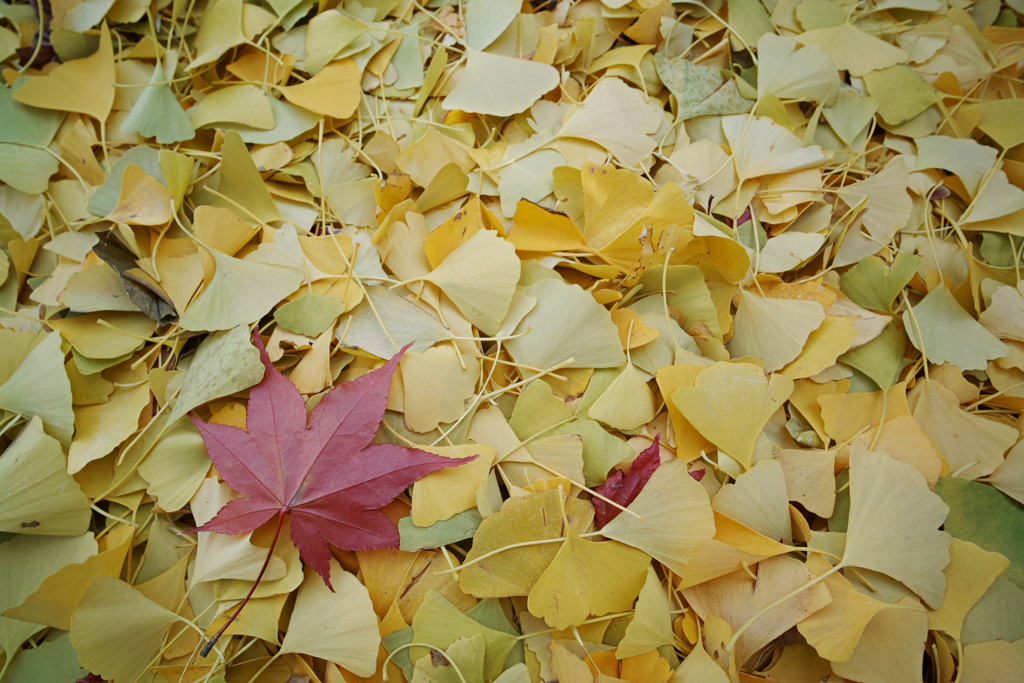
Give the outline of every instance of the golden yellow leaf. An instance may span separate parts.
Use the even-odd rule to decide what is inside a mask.
[[[699,373],[692,388],[681,386],[672,396],[672,400],[685,418],[704,436],[745,468],[749,469],[756,438],[772,415],[780,409],[793,391],[793,381],[785,376],[772,375],[770,379],[760,367],[744,363],[717,363]]]
[[[530,612],[543,618],[551,626],[560,630],[579,625],[590,615],[599,616],[628,609],[642,589],[651,558],[645,553],[615,541],[596,542],[582,538],[570,528],[561,547],[551,563],[538,578],[530,592],[528,602]]]
[[[114,101],[116,80],[113,49],[109,30],[105,21],[100,30],[99,50],[87,57],[72,60],[60,65],[47,75],[32,78],[14,92],[13,97],[17,102],[37,108],[84,113],[104,123],[110,113]]]

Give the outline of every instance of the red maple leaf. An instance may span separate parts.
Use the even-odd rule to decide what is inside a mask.
[[[381,509],[414,482],[436,470],[468,463],[476,457],[453,459],[393,444],[369,445],[384,414],[391,377],[407,345],[384,366],[351,381],[340,384],[324,395],[307,420],[305,404],[295,385],[274,367],[256,330],[254,340],[266,370],[262,381],[251,389],[247,412],[247,430],[208,422],[190,416],[202,436],[208,452],[223,480],[246,497],[230,501],[213,519],[195,531],[213,531],[232,535],[250,532],[277,516],[277,524],[268,556],[250,593],[255,590],[268,563],[286,514],[290,517],[291,538],[304,562],[314,569],[331,589],[329,545],[345,550],[399,547],[399,533]],[[243,607],[245,600],[204,649],[204,656]]]
[[[656,469],[660,466],[660,433],[654,439],[652,445],[643,451],[635,458],[626,474],[618,469],[595,491],[626,508],[639,494]],[[591,501],[595,509],[595,522],[598,528],[602,528],[621,513],[621,509],[595,497]]]

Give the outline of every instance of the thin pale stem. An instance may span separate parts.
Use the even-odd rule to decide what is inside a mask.
[[[739,628],[735,632],[726,647],[726,652],[733,652],[738,641],[742,635],[753,623],[773,609],[777,607],[801,592],[817,584],[838,571],[843,567],[842,562],[831,569],[825,572],[814,579],[792,591],[760,610]]]

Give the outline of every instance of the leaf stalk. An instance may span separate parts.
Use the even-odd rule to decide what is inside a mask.
[[[264,562],[250,590],[227,621],[220,628],[201,650],[201,656],[205,658],[210,652],[219,639],[230,625],[238,616],[244,607],[251,598],[259,584],[266,570],[273,555],[273,551],[279,536],[285,513],[284,509],[278,513],[277,522],[272,540]]]

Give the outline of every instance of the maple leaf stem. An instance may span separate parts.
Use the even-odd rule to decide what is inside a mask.
[[[279,513],[273,537],[264,562],[250,590],[227,621],[214,635],[201,650],[201,656],[206,657],[224,632],[237,617],[254,593],[260,582],[271,560],[282,525],[285,513],[283,510]]]

